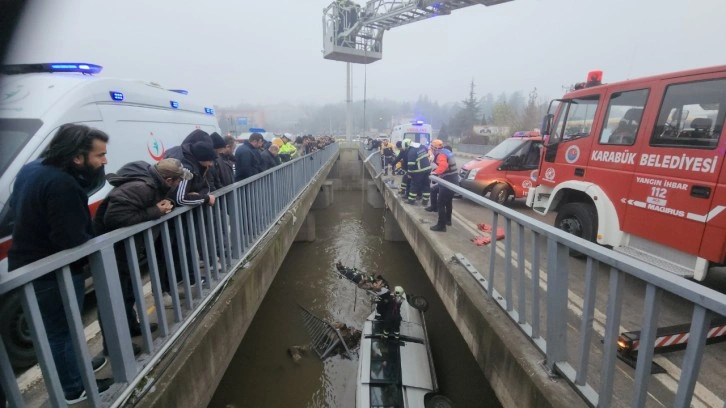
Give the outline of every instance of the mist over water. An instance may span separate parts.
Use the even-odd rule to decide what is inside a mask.
[[[328,321],[339,321],[359,329],[374,307],[366,294],[349,281],[339,278],[334,265],[336,261],[384,276],[392,286],[401,284],[407,293],[424,296],[430,303],[426,316],[440,391],[454,401],[457,407],[495,407],[500,406],[464,341],[440,301],[411,248],[406,242],[388,242],[383,239],[383,210],[370,208],[361,192],[336,191],[334,204],[326,210],[315,210],[317,238],[315,242],[293,244],[240,346],[210,403],[210,407],[355,407],[357,356],[351,359],[335,355],[323,362],[311,351],[296,364],[287,353],[288,346],[309,344],[299,311],[298,304]]]

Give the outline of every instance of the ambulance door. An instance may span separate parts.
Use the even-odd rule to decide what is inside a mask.
[[[636,172],[633,178],[629,196],[625,202],[628,207],[625,223],[625,231],[638,236],[693,255],[700,255],[707,220],[720,210],[713,207],[717,181],[721,172],[725,146],[720,137],[726,106],[726,79],[710,79],[705,76],[689,76],[687,82],[674,82],[654,87],[650,100],[659,104],[657,110],[651,109],[656,118],[645,116],[645,126],[640,135],[649,138],[638,155]],[[724,246],[724,237],[723,233],[708,244],[710,248]],[[723,203],[723,193],[719,198]]]

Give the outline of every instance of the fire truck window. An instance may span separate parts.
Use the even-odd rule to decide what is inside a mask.
[[[651,146],[695,148],[706,149],[714,149],[718,143],[722,132],[722,127],[726,114],[726,79],[721,79],[672,85],[667,87],[650,142]]]
[[[596,96],[591,97],[574,99],[568,102],[563,102],[560,109],[556,122],[553,127],[553,133],[549,140],[553,143],[585,137],[590,135],[595,114],[600,96]]]
[[[633,145],[641,123],[644,107],[648,97],[649,89],[642,89],[633,91],[619,92],[613,94],[610,99],[599,140],[600,144],[629,145]]]

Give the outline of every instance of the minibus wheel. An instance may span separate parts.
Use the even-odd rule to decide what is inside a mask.
[[[555,222],[557,228],[574,235],[595,243],[597,228],[597,219],[595,209],[593,205],[587,203],[577,202],[572,202],[564,205],[559,209]],[[579,252],[573,251],[569,253],[574,256],[583,256]]]

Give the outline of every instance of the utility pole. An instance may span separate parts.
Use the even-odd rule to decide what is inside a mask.
[[[352,68],[350,62],[347,62],[347,86],[346,109],[346,136],[349,140],[353,138],[353,127],[352,122],[353,118],[352,111],[352,89],[351,72]]]

